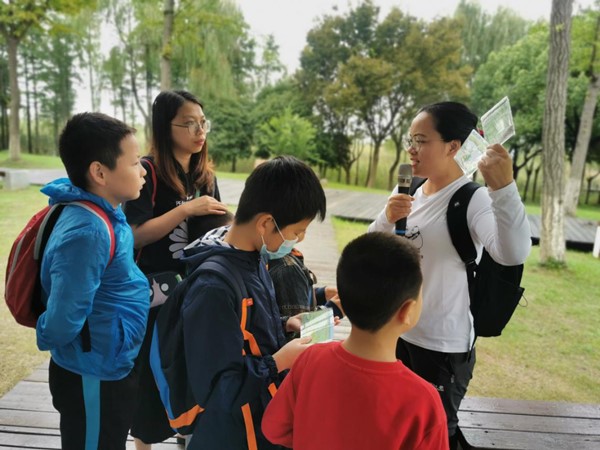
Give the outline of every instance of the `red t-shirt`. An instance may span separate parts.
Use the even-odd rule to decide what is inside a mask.
[[[440,450],[448,448],[448,440],[446,418],[439,395],[434,387],[405,367],[400,361],[393,363],[371,361],[360,358],[346,351],[339,342],[324,344],[317,344],[306,350],[298,359],[265,412],[262,423],[263,433],[271,442],[298,450],[318,449],[339,450],[362,449],[393,450]]]

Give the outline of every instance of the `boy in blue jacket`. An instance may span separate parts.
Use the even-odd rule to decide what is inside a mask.
[[[238,298],[228,283],[217,274],[210,273],[200,276],[192,284],[183,301],[182,311],[186,364],[192,392],[197,402],[204,410],[199,416],[188,448],[192,450],[243,449],[278,449],[265,439],[260,428],[263,412],[282,379],[282,372],[290,368],[297,356],[308,347],[310,338],[295,339],[286,344],[285,331],[298,331],[300,321],[293,316],[282,323],[272,282],[265,265],[268,258],[289,253],[297,241],[302,239],[311,221],[318,215],[321,220],[325,217],[326,203],[324,192],[317,177],[309,166],[295,158],[286,156],[276,158],[257,167],[248,178],[231,227],[217,230],[186,251],[189,268],[193,270],[212,255],[221,254],[241,274],[249,298]]]
[[[137,385],[132,369],[144,335],[148,309],[148,284],[146,278],[135,264],[133,257],[133,234],[120,207],[121,203],[138,197],[146,174],[139,161],[139,147],[132,128],[117,120],[99,113],[84,113],[73,116],[67,123],[59,139],[59,153],[70,179],[56,179],[41,190],[49,196],[51,204],[85,200],[102,207],[113,226],[115,251],[109,263],[111,240],[106,222],[92,211],[77,205],[67,205],[60,215],[48,240],[42,260],[41,271],[42,297],[47,309],[38,319],[36,330],[38,349],[50,351],[49,384],[54,406],[60,414],[61,448],[65,450],[124,449],[131,421]]]

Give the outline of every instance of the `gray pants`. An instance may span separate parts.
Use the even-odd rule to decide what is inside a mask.
[[[461,353],[445,353],[429,350],[409,343],[400,338],[397,345],[396,355],[407,367],[430,383],[438,390],[447,416],[448,432],[450,438],[455,435],[458,423],[458,411],[462,400],[466,394],[468,385],[472,377],[476,357],[474,347],[471,352]]]

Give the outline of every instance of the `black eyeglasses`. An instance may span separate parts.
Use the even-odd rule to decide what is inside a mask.
[[[198,135],[201,129],[206,135],[210,132],[211,128],[211,120],[205,119],[200,122],[192,121],[187,122],[183,124],[179,124],[171,123],[171,125],[183,128],[187,128],[190,135],[193,136]]]

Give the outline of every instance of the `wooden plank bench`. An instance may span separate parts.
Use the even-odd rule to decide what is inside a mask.
[[[52,405],[52,401],[47,382],[48,376],[47,361],[37,369],[29,376],[20,382],[10,391],[0,399],[0,449],[18,449],[53,450],[61,448],[59,425],[59,415]],[[175,438],[171,438],[164,442],[152,445],[153,450],[182,450],[184,446],[178,444]],[[130,436],[126,445],[127,450],[135,450],[135,444]]]
[[[530,401],[493,398],[467,397],[463,400],[459,414],[459,424],[463,437],[461,444],[464,450],[478,449],[535,450],[573,449],[582,450],[600,449],[600,404],[579,404],[560,402]]]

